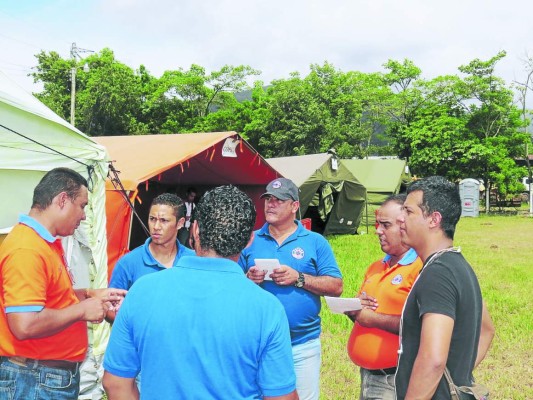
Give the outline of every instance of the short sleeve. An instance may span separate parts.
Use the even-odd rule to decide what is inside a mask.
[[[135,296],[135,292],[130,291],[126,297],[118,312],[111,331],[111,335],[109,341],[105,354],[104,363],[104,369],[114,375],[124,378],[132,378],[136,377],[140,370],[140,360],[132,338],[131,329],[131,316],[133,315],[130,310],[131,298]]]
[[[18,249],[7,257],[2,269],[4,300],[4,304],[6,308],[17,307],[37,306],[44,307],[46,301],[47,283],[48,279],[44,261],[38,253],[30,249]],[[61,264],[57,268],[65,268]]]
[[[109,284],[109,287],[112,288],[128,290],[130,286],[129,280],[127,274],[127,267],[126,269],[127,264],[124,259],[124,255],[116,264],[113,270]]]
[[[419,306],[420,317],[427,313],[442,314],[451,317],[455,321],[458,295],[458,291],[456,283],[452,274],[448,266],[441,264],[438,260],[427,267],[422,273],[417,284],[417,299]]]
[[[260,365],[258,373],[258,383],[264,396],[272,396],[272,397],[285,395],[295,390],[296,381],[289,328],[287,318],[281,304],[276,304],[277,308],[276,313],[273,313],[276,317],[274,321],[272,330],[265,348],[261,356]]]
[[[317,250],[316,249],[317,259],[317,276],[330,276],[338,278],[343,278],[339,268],[337,263],[332,249],[329,243],[326,239],[318,235],[316,244]]]

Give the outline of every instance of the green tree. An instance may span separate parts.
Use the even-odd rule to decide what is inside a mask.
[[[380,74],[365,74],[356,72],[344,73],[326,62],[322,65],[312,65],[309,75],[303,79],[296,73],[292,74],[290,79],[274,81],[270,87],[254,100],[255,107],[252,116],[252,122],[245,126],[245,133],[255,147],[269,157],[294,155],[324,152],[331,148],[335,148],[340,157],[367,156],[370,142],[384,122],[385,115],[380,111],[379,104],[392,94]]]
[[[519,189],[519,181],[524,172],[522,168],[517,166],[513,159],[522,155],[525,144],[528,139],[527,134],[519,129],[522,124],[520,118],[520,110],[513,104],[513,91],[506,86],[503,80],[494,74],[494,70],[498,61],[505,57],[507,53],[503,51],[486,61],[476,59],[464,66],[458,67],[465,75],[464,84],[465,100],[462,105],[469,118],[467,127],[477,140],[479,145],[472,153],[468,165],[469,171],[476,173],[485,180],[487,189],[486,205],[488,210],[490,188],[497,189],[501,195],[516,193]]]
[[[39,99],[64,119],[69,120],[71,93],[71,67],[77,68],[76,81],[76,126],[81,130],[90,135],[121,135],[131,133],[136,121],[135,116],[139,109],[140,100],[140,80],[131,68],[115,60],[113,52],[109,49],[103,49],[100,53],[91,55],[80,61],[63,59],[55,52],[47,53],[43,51],[36,55],[38,62],[36,72],[32,73],[35,82],[43,82],[43,92],[35,94]],[[91,69],[86,73],[82,67],[86,62]]]
[[[112,51],[106,48],[99,53],[87,57],[84,61],[90,65],[90,71],[81,76],[81,86],[77,96],[77,126],[83,131],[93,136],[112,135],[125,135],[133,133],[133,129],[136,125],[136,118],[141,104],[141,86],[140,77],[129,67],[117,61]]]
[[[224,130],[230,130],[236,126],[242,126],[231,113],[241,108],[236,102],[233,93],[247,87],[246,81],[249,77],[261,73],[248,66],[223,66],[220,70],[207,74],[204,68],[193,64],[188,71],[181,70],[165,71],[161,78],[151,82],[143,103],[143,120],[152,132],[170,133],[195,131],[211,129]],[[210,116],[214,113],[219,115]]]
[[[463,79],[456,76],[439,77],[427,82],[418,81],[417,85],[418,95],[422,101],[417,102],[416,111],[412,114],[409,123],[404,125],[401,132],[402,141],[409,147],[411,169],[414,174],[424,175],[439,174],[455,180],[467,177],[483,178],[488,193],[493,189],[503,196],[517,191],[521,168],[517,167],[513,159],[522,153],[526,137],[520,130],[520,112],[513,103],[513,93],[502,80],[494,75],[494,68],[497,62],[506,55],[503,52],[487,61],[476,60],[458,69],[466,75]]]
[[[426,100],[422,90],[425,81],[420,79],[421,69],[408,59],[404,59],[403,62],[392,60],[388,60],[383,66],[387,71],[384,76],[385,81],[390,87],[395,95],[386,99],[386,102],[381,104],[383,111],[387,116],[388,121],[386,123],[388,135],[392,141],[393,148],[398,156],[409,161],[411,156],[410,133],[411,125],[415,120],[420,109]]]
[[[42,51],[35,56],[38,62],[34,72],[30,74],[33,78],[34,82],[43,84],[43,90],[39,93],[34,94],[37,98],[45,104],[57,114],[67,120],[70,114],[71,90],[71,69],[74,65],[71,60],[62,59],[57,52],[52,51],[48,53]]]

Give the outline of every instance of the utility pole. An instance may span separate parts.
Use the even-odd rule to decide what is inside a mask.
[[[71,125],[75,126],[75,106],[76,84],[76,77],[77,71],[76,62],[79,57],[81,59],[80,53],[91,53],[94,51],[77,47],[74,41],[71,46],[70,54],[73,65],[71,69],[71,100],[70,117],[70,121]],[[87,62],[84,67],[84,71],[88,73],[89,69]]]

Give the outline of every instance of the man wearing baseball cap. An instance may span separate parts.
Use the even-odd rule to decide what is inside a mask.
[[[324,237],[316,233],[305,229],[295,216],[300,206],[298,188],[290,179],[278,178],[268,184],[265,193],[260,197],[264,198],[265,225],[256,232],[252,244],[242,252],[239,263],[250,279],[277,297],[284,306],[289,322],[296,375],[297,380],[296,385],[300,400],[318,400],[321,352],[320,337],[321,330],[319,313],[321,305],[320,296],[340,296],[343,289],[342,276],[335,259],[330,245]],[[278,259],[280,266],[267,275],[264,270],[256,266],[256,259]]]

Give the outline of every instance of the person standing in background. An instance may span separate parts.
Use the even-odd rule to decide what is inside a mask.
[[[128,290],[142,276],[167,269],[176,265],[181,257],[187,255],[195,255],[194,251],[180,244],[177,238],[178,231],[183,227],[185,211],[182,199],[172,193],[163,193],[153,199],[149,212],[148,221],[150,236],[145,243],[120,258],[114,268],[110,280],[110,286]],[[115,318],[115,312],[109,311],[106,318],[109,322],[113,322]]]
[[[243,250],[239,263],[250,279],[277,297],[284,307],[288,318],[291,331],[291,339],[297,382],[297,389],[300,400],[318,400],[320,395],[321,341],[320,343],[321,323],[319,314],[321,309],[321,296],[340,296],[343,289],[342,276],[329,243],[322,235],[305,229],[295,216],[300,206],[298,188],[290,179],[278,178],[268,184],[265,193],[261,196],[265,202],[265,216],[266,222],[262,228],[255,232],[255,237],[251,245]],[[264,271],[255,265],[258,258],[265,259],[279,259],[280,267],[267,277]]]
[[[398,359],[399,331],[401,314],[406,298],[422,267],[422,262],[415,251],[402,243],[398,218],[401,214],[406,195],[398,194],[388,197],[376,212],[376,231],[382,251],[387,255],[370,265],[366,272],[359,293],[359,299],[371,302],[372,306],[346,313],[354,323],[347,347],[351,360],[360,367],[361,383],[360,400],[395,400],[394,376]]]
[[[186,196],[183,202],[185,206],[185,221],[184,225],[180,230],[178,235],[179,242],[188,247],[191,247],[189,243],[190,229],[191,224],[194,210],[196,206],[195,202],[197,195],[197,190],[193,187],[189,187],[186,192]]]

